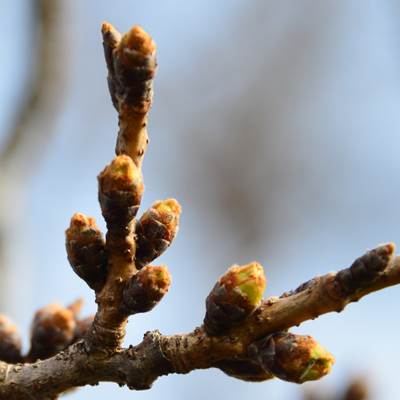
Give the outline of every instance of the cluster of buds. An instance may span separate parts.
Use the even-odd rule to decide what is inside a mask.
[[[104,44],[104,50],[109,74],[108,77],[108,84],[113,104],[117,111],[121,112],[121,105],[130,106],[137,112],[147,112],[150,106],[152,98],[152,83],[157,65],[155,56],[156,46],[151,37],[139,26],[135,26],[126,34],[122,37],[110,24],[104,23],[102,29]]]
[[[91,327],[93,320],[93,316],[82,319],[78,315],[82,306],[82,301],[79,300],[67,307],[54,303],[43,307],[36,312],[31,326],[30,349],[27,355],[23,356],[21,351],[22,347],[22,341],[16,325],[9,320],[6,316],[0,314],[0,360],[10,363],[29,362],[33,362],[38,359],[46,359],[56,354],[70,345],[82,339]]]
[[[310,336],[298,335],[287,332],[281,332],[276,334],[268,336],[250,345],[244,358],[231,359],[218,362],[216,366],[228,375],[246,381],[264,381],[276,377],[282,380],[300,384],[308,381],[317,380],[329,373],[334,362],[333,356],[326,350],[314,339]]]
[[[207,333],[211,335],[218,335],[226,332],[228,329],[242,321],[256,310],[261,301],[266,284],[266,280],[262,266],[255,262],[242,266],[234,265],[223,275],[219,279],[206,299],[206,313],[204,321],[204,326]]]
[[[327,374],[330,370],[334,360],[332,356],[310,336],[303,336],[285,332],[279,332],[252,343],[248,348],[246,354],[238,358],[221,360],[217,362],[216,366],[228,375],[246,381],[262,381],[277,377],[283,380],[298,383],[318,379]],[[234,265],[218,280],[206,300],[206,313],[204,321],[204,328],[208,335],[224,335],[229,334],[229,329],[241,322],[259,307],[266,284],[266,280],[262,266],[254,262],[249,264],[241,266]]]
[[[93,322],[93,317],[88,317],[82,320],[78,318],[78,314],[82,306],[82,301],[79,300],[68,307],[63,307],[57,303],[53,303],[43,307],[37,311],[34,317],[31,328],[31,346],[29,354],[27,358],[31,361],[48,358],[63,350],[71,344],[83,338]]]
[[[66,246],[68,259],[75,273],[87,283],[93,290],[100,290],[105,282],[107,274],[107,257],[105,247],[105,241],[103,236],[96,224],[94,218],[87,217],[80,213],[75,213],[71,220],[70,226],[66,231]]]
[[[176,200],[171,198],[162,201],[158,201],[153,204],[150,209],[144,212],[142,216],[138,221],[136,225],[136,242],[137,246],[136,253],[136,267],[140,269],[157,258],[168,248],[175,237],[178,230],[181,208],[179,204]]]

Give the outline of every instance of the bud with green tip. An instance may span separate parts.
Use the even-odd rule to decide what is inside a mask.
[[[148,265],[142,269],[135,275],[131,279],[123,292],[123,300],[122,311],[128,315],[146,312],[154,308],[167,292],[171,282],[171,278],[169,273],[167,267],[163,265],[159,266],[154,266]]]
[[[181,208],[178,202],[174,199],[170,198],[162,201],[158,201],[153,204],[150,209],[145,212],[137,223],[136,228],[136,232],[137,238],[136,242],[137,246],[136,253],[136,267],[139,269],[148,264],[162,254],[170,245],[177,233],[179,225],[179,220]]]
[[[4,315],[0,315],[0,360],[11,363],[15,363],[20,362],[22,358],[21,351],[22,345],[21,338],[18,331],[17,326],[8,318]]]
[[[245,381],[252,382],[260,382],[272,379],[274,376],[259,365],[256,361],[249,359],[241,359],[231,359],[219,361],[216,366],[222,371],[229,376]]]
[[[107,257],[105,249],[105,241],[103,236],[96,224],[94,218],[88,217],[80,213],[75,213],[71,220],[70,226],[66,231],[66,246],[68,259],[75,273],[81,278],[93,289],[97,291],[101,289],[105,282],[107,274]]]
[[[248,316],[257,308],[261,301],[266,284],[266,280],[262,266],[258,262],[253,262],[243,266],[234,265],[220,278],[210,293],[206,300],[206,315],[204,321],[204,326],[207,333],[211,335],[216,335],[221,334]]]
[[[108,225],[127,226],[135,216],[138,210],[144,190],[141,171],[135,164],[129,156],[123,155],[119,155],[98,175],[99,189],[99,199],[103,215]]]
[[[282,332],[277,334],[269,336],[249,346],[249,351],[264,369],[279,378],[286,381],[297,383],[303,383],[307,381],[318,380],[329,373],[334,362],[334,357],[313,338],[311,336],[299,335],[286,332]]]

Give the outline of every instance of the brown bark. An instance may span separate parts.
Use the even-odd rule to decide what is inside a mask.
[[[341,311],[346,304],[356,301],[368,294],[400,283],[400,256],[390,260],[386,268],[360,290],[346,296],[337,296],[343,288],[339,283],[337,273],[331,273],[317,278],[302,291],[279,298],[273,297],[265,300],[254,314],[237,327],[222,336],[208,336],[202,327],[197,328],[192,332],[183,335],[165,336],[156,331],[147,333],[141,343],[137,346],[113,352],[90,352],[85,340],[74,344],[64,351],[49,359],[30,364],[13,364],[0,363],[0,398],[25,399],[51,399],[66,390],[77,386],[92,385],[102,381],[114,382],[136,390],[148,389],[158,377],[172,373],[187,373],[195,369],[203,369],[217,366],[221,360],[230,359],[245,354],[250,343],[269,334],[298,325],[307,320],[314,319],[323,314],[334,311]]]

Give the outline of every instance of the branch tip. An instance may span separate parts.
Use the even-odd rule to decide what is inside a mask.
[[[155,53],[156,49],[156,45],[155,43],[149,34],[145,32],[143,28],[138,25],[134,25],[123,37],[118,47],[122,50],[126,49],[133,50],[139,52],[142,56],[146,57]]]

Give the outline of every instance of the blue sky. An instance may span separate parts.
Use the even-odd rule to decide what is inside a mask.
[[[161,260],[171,267],[173,286],[167,297],[153,312],[131,319],[126,343],[137,343],[146,330],[158,328],[165,334],[191,330],[203,320],[205,298],[216,279],[229,265],[257,260],[264,264],[269,281],[267,295],[278,294],[318,274],[345,267],[366,250],[388,240],[398,244],[400,189],[398,182],[399,170],[400,86],[399,5],[394,1],[259,1],[173,2],[104,1],[64,1],[62,28],[67,32],[65,44],[68,78],[65,99],[48,147],[27,186],[21,208],[25,222],[10,245],[16,273],[11,282],[18,282],[24,276],[23,290],[12,291],[7,311],[27,332],[33,310],[55,299],[65,304],[82,295],[86,300],[85,312],[94,312],[93,294],[70,270],[64,251],[64,231],[72,214],[77,211],[94,216],[104,228],[96,199],[97,173],[112,159],[118,122],[107,92],[100,34],[101,21],[108,20],[123,32],[136,22],[152,34],[158,45],[159,69],[155,85],[155,100],[150,119],[150,146],[144,163],[145,193],[143,209],[159,198],[176,197],[184,207],[179,237]],[[333,373],[319,384],[323,389],[342,384],[354,374],[366,374],[377,399],[390,400],[397,398],[397,361],[400,351],[396,346],[400,325],[396,307],[400,289],[394,287],[348,307],[342,314],[330,314],[304,324],[294,331],[313,335],[337,357]],[[160,379],[151,391],[136,393],[108,384],[81,389],[68,397],[72,399],[113,398],[178,399],[229,396],[231,400],[264,395],[271,399],[298,398],[300,387],[277,381],[253,385],[230,379],[214,369]],[[1,126],[6,127],[27,73],[30,14],[29,2],[7,0],[0,3],[2,47],[0,69],[0,88],[3,100],[0,110]],[[223,197],[226,178],[233,170],[238,178],[231,185],[242,200],[236,209],[237,199]],[[243,222],[252,219],[251,229]]]

